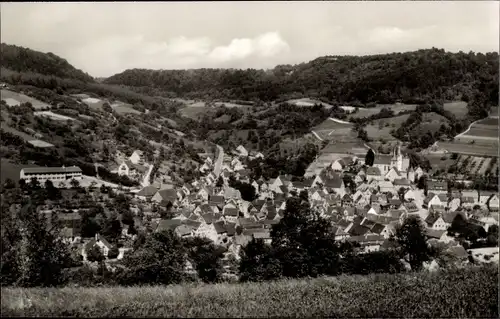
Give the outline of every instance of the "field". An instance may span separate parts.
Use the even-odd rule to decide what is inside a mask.
[[[456,318],[498,318],[498,268],[490,266],[485,267],[454,270],[444,272],[388,275],[380,274],[365,276],[345,276],[298,280],[282,280],[274,282],[212,285],[192,284],[174,286],[91,288],[2,288],[1,305],[2,316],[79,317],[271,317],[325,317],[348,318],[360,317],[385,318],[439,317]]]
[[[333,108],[331,107],[333,106],[329,104],[321,101],[308,98],[303,98],[299,99],[295,99],[286,101],[286,103],[292,104],[298,106],[307,107],[311,107],[315,105],[316,104],[321,104],[327,109]]]
[[[416,109],[416,105],[410,104],[380,104],[375,107],[371,108],[358,108],[358,112],[349,116],[351,118],[369,117],[370,116],[376,114],[378,114],[383,107],[391,109],[397,114],[400,112],[405,111],[414,110]]]
[[[34,137],[24,132],[22,132],[14,128],[7,125],[6,124],[5,122],[1,122],[0,124],[0,128],[5,131],[12,134],[16,135],[23,139],[25,141],[29,141],[35,139]]]
[[[467,107],[467,103],[463,101],[455,101],[457,102],[453,102],[445,103],[443,104],[444,109],[451,112],[458,118],[464,118],[468,111]]]
[[[16,101],[20,103],[18,104],[23,103],[30,102],[35,109],[51,108],[49,104],[48,104],[23,94],[8,90],[2,89],[1,92],[1,99],[10,102],[9,105],[14,103]]]
[[[356,135],[352,130],[353,124],[346,122],[330,118],[327,119],[327,120],[313,128],[312,131],[316,133],[322,140],[337,140],[344,137],[352,137]]]
[[[368,124],[365,128],[370,139],[375,140],[382,138],[388,140],[396,140],[390,133],[391,129],[396,129],[410,116],[407,114],[404,115],[401,115],[390,118],[375,120],[374,119],[373,124]]]
[[[37,116],[42,116],[47,117],[53,120],[65,121],[70,120],[75,120],[73,118],[59,114],[54,113],[50,111],[42,111],[38,112],[34,112],[34,115]]]
[[[312,176],[318,173],[327,166],[331,164],[335,160],[347,155],[351,154],[364,158],[368,150],[366,146],[359,142],[330,142],[326,147],[321,150],[319,155],[317,159],[310,164],[306,171],[305,176]]]
[[[498,141],[495,146],[493,143],[489,144],[484,143],[482,144],[471,144],[456,142],[438,142],[439,147],[446,149],[449,153],[455,153],[467,155],[474,155],[493,156],[498,157]]]
[[[498,123],[498,119],[490,117],[474,122],[465,132],[458,134],[452,142],[440,142],[438,143],[440,147],[445,149],[450,152],[467,155],[488,156],[498,156],[499,139],[498,136],[499,132]]]
[[[494,174],[495,170],[495,166],[497,162],[494,158],[490,157],[479,156],[459,155],[456,161],[457,167],[468,175],[475,175]]]

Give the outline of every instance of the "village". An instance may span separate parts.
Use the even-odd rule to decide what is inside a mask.
[[[224,261],[238,260],[240,249],[254,238],[261,238],[267,243],[271,243],[271,227],[279,222],[284,215],[287,198],[306,194],[312,209],[330,221],[336,240],[358,242],[360,253],[391,249],[389,238],[409,215],[419,215],[425,223],[428,242],[446,246],[446,251],[461,260],[467,260],[468,253],[464,247],[446,233],[458,214],[469,222],[481,226],[487,231],[491,225],[498,225],[499,198],[497,193],[472,190],[449,190],[446,181],[428,180],[426,190],[417,188],[417,181],[426,173],[419,167],[410,167],[409,158],[403,154],[399,145],[395,147],[391,155],[376,155],[372,166],[365,166],[365,159],[353,155],[338,158],[316,175],[303,178],[282,175],[270,180],[259,179],[253,180],[246,164],[249,160],[263,160],[264,154],[246,150],[242,145],[226,154],[219,146],[216,154],[200,154],[205,160],[199,168],[202,177],[190,183],[178,185],[169,182],[168,175],[160,175],[152,184],[148,182],[151,171],[142,157],[142,151],[135,151],[128,158],[118,153],[114,172],[142,181],[142,188],[128,189],[121,187],[115,190],[130,199],[130,210],[134,215],[135,227],[157,232],[171,230],[181,237],[204,237],[210,239],[213,243],[226,249]],[[103,236],[96,234],[94,238],[81,238],[79,227],[81,216],[76,209],[70,214],[57,214],[65,223],[62,233],[66,240],[81,251],[82,258],[86,262],[89,249],[98,246],[106,258],[113,247]],[[45,172],[43,168],[21,170],[21,178],[28,179],[36,176],[43,185],[44,180],[69,178],[81,181],[82,177],[79,167],[67,168],[50,168],[51,172]],[[121,232],[125,243],[116,255],[106,259],[108,265],[118,262],[132,249],[132,242],[138,235],[129,233],[126,224]],[[244,200],[240,191],[230,185],[236,182],[251,185],[255,191],[255,199],[251,201]],[[41,212],[55,211],[41,208]],[[352,183],[346,184],[346,175]],[[226,264],[226,270],[230,272],[230,266]]]

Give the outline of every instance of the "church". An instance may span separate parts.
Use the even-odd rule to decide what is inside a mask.
[[[398,144],[393,150],[391,155],[376,155],[374,160],[373,167],[377,167],[380,171],[382,175],[386,174],[392,169],[390,168],[394,168],[402,175],[407,175],[410,168],[410,162],[409,157],[401,152],[401,146],[398,142]]]

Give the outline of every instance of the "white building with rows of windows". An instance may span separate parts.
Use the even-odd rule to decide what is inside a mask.
[[[78,180],[82,178],[82,171],[78,166],[66,167],[62,167],[47,167],[25,168],[21,169],[20,174],[20,178],[28,182],[34,177],[43,185],[46,180],[51,180],[56,187],[59,183],[69,181],[73,179]]]

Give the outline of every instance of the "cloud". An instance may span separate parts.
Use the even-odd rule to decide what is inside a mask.
[[[268,32],[253,38],[239,38],[233,39],[226,45],[217,46],[207,37],[196,37],[190,38],[183,36],[175,37],[165,41],[152,41],[142,35],[124,36],[111,36],[105,37],[71,50],[72,62],[95,74],[104,74],[108,75],[125,70],[127,68],[139,68],[172,69],[207,67],[254,67],[257,58],[273,58],[290,51],[290,45],[276,32]]]
[[[290,51],[288,43],[283,40],[279,33],[275,32],[269,32],[252,39],[245,38],[241,39],[233,39],[229,45],[225,46],[219,46],[213,49],[209,56],[216,61],[222,61],[226,62],[232,60],[243,59],[252,55],[255,55],[259,57],[272,57],[282,53]]]

